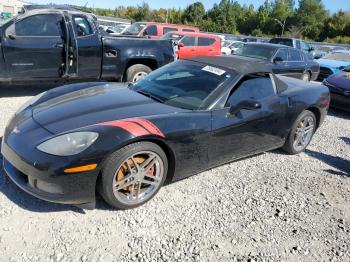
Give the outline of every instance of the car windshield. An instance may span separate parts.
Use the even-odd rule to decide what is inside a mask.
[[[238,49],[236,53],[234,54],[239,55],[249,57],[257,58],[267,60],[271,60],[275,52],[275,48],[273,48],[265,46],[259,45],[247,44],[242,47],[243,48]]]
[[[131,25],[122,33],[125,35],[138,35],[142,29],[146,26],[144,23],[135,23]]]
[[[159,39],[164,40],[175,40],[175,41],[179,40],[184,36],[173,32],[169,32],[165,34]]]
[[[324,56],[323,59],[334,60],[339,61],[343,61],[350,62],[350,51],[349,53],[337,52],[335,53],[330,53]]]
[[[218,88],[224,85],[236,75],[233,71],[227,72],[226,70],[216,67],[196,62],[183,60],[179,60],[161,68],[153,72],[141,80],[133,84],[130,88],[135,91],[140,93],[162,103],[173,106],[193,110],[200,109],[208,97]]]
[[[275,44],[279,44],[293,47],[293,43],[292,39],[279,39],[273,38],[275,39],[271,39],[270,42],[271,43]]]

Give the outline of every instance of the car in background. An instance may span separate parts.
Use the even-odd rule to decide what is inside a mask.
[[[327,86],[329,88],[331,95],[331,105],[332,107],[350,111],[350,66],[343,68],[343,72],[338,73],[330,76],[326,79],[322,83]]]
[[[144,23],[140,22],[139,23],[135,23],[130,26],[130,27],[126,29],[123,35],[129,35],[129,34],[141,37],[147,37],[153,39],[157,39],[161,37],[165,34],[169,32],[199,32],[199,28],[198,27],[182,25],[172,24],[160,23],[152,22],[148,22]]]
[[[235,53],[237,55],[256,58],[264,60],[272,64],[273,72],[276,74],[292,77],[306,81],[313,81],[317,79],[319,72],[320,68],[318,63],[309,58],[305,53],[295,48],[289,47],[284,45],[280,45],[267,43],[250,43],[246,44]]]
[[[342,50],[338,50],[340,51],[334,51],[317,60],[317,61],[320,65],[320,73],[318,79],[320,81],[322,81],[332,75],[337,73],[341,73],[344,68],[350,65],[350,51]]]
[[[243,47],[244,43],[245,42],[239,41],[233,41],[225,40],[227,41],[223,41],[222,44],[221,53],[225,55],[227,55],[234,54],[238,49]]]
[[[274,44],[286,45],[287,46],[293,47],[302,51],[307,54],[310,58],[314,58],[314,49],[311,45],[304,41],[300,39],[290,38],[274,38],[270,39],[269,43]]]
[[[119,24],[119,25],[112,27],[108,27],[105,31],[111,35],[120,35],[131,25],[129,24]]]
[[[217,35],[202,33],[188,33],[182,32],[181,35],[183,36],[178,42],[177,58],[181,59],[193,57],[198,56],[217,56],[221,55],[221,37]]]

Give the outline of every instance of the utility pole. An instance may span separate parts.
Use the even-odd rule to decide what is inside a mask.
[[[274,20],[277,22],[279,22],[277,23],[281,26],[282,30],[281,36],[283,36],[285,28],[286,21],[287,17],[283,22],[275,18]]]

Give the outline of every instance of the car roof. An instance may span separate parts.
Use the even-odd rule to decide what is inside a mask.
[[[260,73],[272,73],[272,69],[271,65],[263,60],[252,58],[234,55],[227,55],[225,56],[211,56],[195,57],[187,59],[186,60],[202,63],[214,66],[223,67],[228,69],[233,70],[243,75],[246,75]]]
[[[172,34],[184,36],[200,36],[210,38],[220,38],[220,39],[222,38],[218,35],[204,33],[196,32],[184,32],[173,31],[166,33],[168,34]]]
[[[267,43],[246,43],[246,45],[250,45],[261,46],[275,48],[273,49],[284,48],[295,49],[295,48],[288,46],[279,44]]]
[[[147,26],[152,25],[170,26],[180,28],[189,28],[198,29],[198,27],[194,26],[187,25],[171,24],[167,23],[153,22],[145,22],[145,23]]]

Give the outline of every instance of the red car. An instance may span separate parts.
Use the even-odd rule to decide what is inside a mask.
[[[161,37],[165,34],[169,32],[180,32],[178,33],[187,32],[199,32],[199,28],[198,27],[182,25],[171,24],[152,22],[137,22],[133,24],[128,28],[127,28],[123,35],[130,35],[145,36],[152,39],[157,39]]]
[[[198,56],[217,56],[221,55],[221,40],[220,36],[216,35],[201,33],[179,33],[175,32],[174,34],[181,36],[178,46],[177,54],[179,59],[188,58]]]

